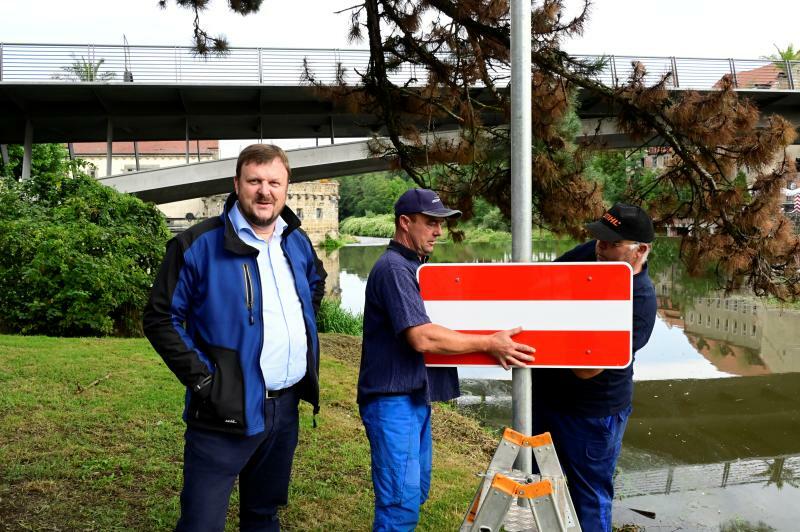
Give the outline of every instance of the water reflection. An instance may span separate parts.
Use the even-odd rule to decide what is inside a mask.
[[[794,505],[800,491],[800,373],[739,378],[660,380],[639,382],[635,388],[633,413],[629,421],[615,479],[616,500],[614,512],[615,522],[640,524],[650,530],[721,530],[733,517],[764,523],[776,530],[797,530],[793,526],[799,514]],[[485,425],[499,429],[510,422],[511,384],[505,381],[465,380],[462,384],[463,397],[459,399],[459,408],[479,419]],[[628,508],[656,511],[657,519],[648,520]]]
[[[690,278],[679,264],[676,241],[669,239],[658,239],[650,263],[650,272],[656,286],[658,305],[658,317],[650,343],[637,354],[634,379],[641,380],[691,378],[712,378],[737,375],[747,376],[800,371],[800,311],[769,307],[757,298],[745,295],[720,296],[716,291],[716,282],[707,278]],[[348,246],[322,258],[329,273],[328,284],[331,294],[340,297],[345,308],[354,312],[362,312],[366,279],[372,266],[385,248],[385,244],[372,246]],[[510,258],[510,244],[480,244],[464,245],[448,243],[437,246],[431,262],[508,262]],[[574,242],[566,240],[547,240],[534,243],[535,261],[549,261],[572,247]],[[510,373],[499,369],[472,368],[461,372],[463,378],[510,379]]]

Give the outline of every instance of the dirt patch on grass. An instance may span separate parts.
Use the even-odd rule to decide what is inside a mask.
[[[320,339],[320,348],[322,356],[330,356],[336,359],[358,368],[360,363],[361,351],[361,337],[332,333],[324,333],[319,335]]]

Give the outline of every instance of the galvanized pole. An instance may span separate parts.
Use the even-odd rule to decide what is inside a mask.
[[[512,237],[512,261],[517,262],[530,262],[532,255],[531,230],[532,225],[531,126],[531,0],[512,0],[511,9],[511,199]],[[514,430],[530,436],[532,430],[532,386],[530,369],[514,368],[512,372],[512,413]],[[515,463],[516,468],[525,472],[531,472],[532,462],[530,448],[523,448]]]

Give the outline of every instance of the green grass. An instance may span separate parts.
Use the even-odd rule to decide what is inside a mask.
[[[183,423],[180,419],[184,390],[144,339],[70,339],[0,335],[0,528],[4,530],[171,530],[177,518],[181,482]],[[360,349],[359,339],[340,335],[322,335],[321,410],[318,429],[311,429],[311,408],[304,404],[301,409],[301,435],[294,466],[289,505],[281,515],[286,530],[369,530],[372,516],[372,494],[369,473],[369,449],[354,401]],[[423,509],[419,530],[456,530],[477,484],[474,473],[485,467],[496,438],[450,408],[434,409],[434,474],[430,500]],[[236,507],[239,497],[234,491],[227,530],[237,529]]]
[[[339,300],[325,298],[322,300],[319,312],[317,318],[318,330],[322,333],[336,333],[357,336],[361,336],[363,329],[363,314],[353,314],[342,308]]]

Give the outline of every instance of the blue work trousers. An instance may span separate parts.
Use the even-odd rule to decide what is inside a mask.
[[[184,460],[184,484],[180,499],[181,515],[176,527],[177,532],[208,532],[224,530],[230,494],[237,476],[239,480],[240,504],[240,531],[279,531],[280,527],[277,511],[279,507],[287,504],[289,482],[293,458],[298,439],[298,393],[293,389],[278,397],[265,400],[265,431],[250,437],[192,428],[187,428],[185,435]]]
[[[420,506],[426,501],[429,493],[432,461],[431,408],[426,402],[410,395],[392,395],[373,398],[360,406],[360,412],[371,447],[372,478],[375,495],[374,531],[407,531],[414,530],[419,519]]]
[[[613,477],[622,442],[623,436],[631,410],[630,406],[615,415],[600,417],[586,417],[566,415],[534,404],[533,421],[533,433],[538,434],[550,431],[562,468],[567,478],[569,491],[582,528],[585,532],[612,532],[612,523]]]

